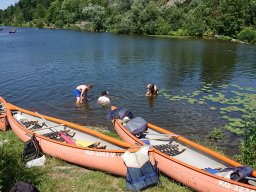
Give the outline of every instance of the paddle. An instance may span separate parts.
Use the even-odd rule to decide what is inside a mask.
[[[63,126],[65,124],[57,124],[59,125],[55,125],[51,127],[46,127],[33,130],[33,131],[37,131],[49,129],[54,127]]]
[[[51,127],[48,127],[51,131],[59,134],[61,138],[62,137],[65,141],[66,143],[76,145],[76,144],[73,140],[63,133],[61,132],[59,132],[54,128],[55,130],[55,132],[52,128],[55,126],[53,126],[42,116],[37,112],[35,110],[35,114],[37,114],[44,122],[45,123],[49,125]]]
[[[252,180],[248,180],[248,183],[254,186],[256,186],[256,181]]]
[[[253,180],[256,181],[256,178],[252,177],[244,177],[249,180]]]
[[[168,137],[172,137],[176,138],[180,136],[176,134],[168,134],[154,133],[142,133],[145,135],[152,135],[159,136]]]
[[[151,140],[162,141],[168,141],[172,138],[150,138],[144,137],[146,138],[141,138],[142,141],[150,140],[149,141]]]

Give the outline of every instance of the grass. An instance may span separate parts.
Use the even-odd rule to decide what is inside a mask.
[[[12,186],[18,181],[30,182],[40,190],[38,191],[46,192],[50,192],[54,191],[63,192],[76,191],[74,192],[95,191],[99,192],[116,191],[126,191],[126,185],[125,178],[94,170],[87,169],[83,167],[76,166],[55,158],[46,155],[46,165],[39,167],[26,168],[24,163],[21,159],[21,154],[23,150],[23,144],[12,131],[0,132],[0,141],[8,139],[8,143],[0,145],[0,191],[9,191]],[[161,174],[160,179],[163,186],[156,186],[146,189],[145,192],[163,192],[171,191],[188,192],[193,190],[174,181]],[[109,133],[110,135],[114,135],[114,133]]]

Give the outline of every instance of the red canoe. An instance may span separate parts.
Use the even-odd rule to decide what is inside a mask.
[[[214,171],[217,168],[224,168],[241,166],[241,164],[230,159],[205,147],[191,141],[181,136],[175,137],[171,136],[178,136],[171,132],[149,123],[147,123],[147,130],[140,139],[130,133],[120,121],[115,117],[113,124],[116,131],[122,140],[131,144],[142,145],[149,144],[155,148],[155,158],[158,162],[158,166],[161,172],[191,188],[201,192],[222,192],[227,191],[256,192],[256,186],[252,186],[256,183],[256,174],[255,170],[252,174],[251,180],[246,180],[250,183],[242,183],[213,174],[204,170],[211,167]],[[112,110],[116,109],[113,105]]]

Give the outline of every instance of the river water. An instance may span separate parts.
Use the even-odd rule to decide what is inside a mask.
[[[51,116],[84,125],[104,127],[113,130],[111,123],[105,120],[105,116],[110,109],[109,107],[103,107],[96,103],[98,97],[103,89],[108,91],[113,105],[125,107],[132,111],[135,116],[141,116],[147,121],[185,136],[189,138],[203,140],[210,131],[217,127],[221,128],[225,133],[225,139],[217,144],[231,155],[236,152],[229,149],[237,148],[237,136],[228,132],[223,128],[226,123],[218,111],[209,109],[210,104],[199,105],[190,103],[184,100],[175,101],[168,99],[167,95],[188,95],[197,90],[201,90],[206,85],[210,85],[212,91],[223,91],[225,86],[232,85],[244,87],[256,88],[256,46],[214,40],[192,39],[177,39],[128,35],[120,35],[109,33],[96,33],[66,30],[60,30],[25,28],[18,28],[15,34],[8,34],[9,28],[5,26],[0,33],[0,94],[9,102],[21,107]],[[90,101],[80,106],[76,106],[73,91],[78,84],[94,83],[94,87],[88,94]],[[155,83],[161,92],[156,98],[152,99],[145,97],[147,83]]]

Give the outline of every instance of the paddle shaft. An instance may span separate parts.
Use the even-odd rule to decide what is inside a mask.
[[[256,178],[252,177],[245,177],[246,179],[256,181]]]
[[[48,124],[50,127],[48,128],[53,132],[57,133],[61,136],[59,137],[62,137],[67,143],[75,145],[75,142],[70,138],[63,133],[62,132],[58,132],[55,128],[55,131],[50,128],[51,127],[53,127],[46,119],[37,112],[35,112],[40,118],[44,120],[44,122]]]
[[[58,132],[55,128],[55,131],[54,131],[50,128],[53,127],[46,119],[37,112],[35,112],[40,118],[44,120],[44,122],[50,126],[49,129],[54,132]]]
[[[58,124],[60,125],[55,125],[50,127],[46,127],[34,130],[35,131],[37,131],[49,129],[54,127],[63,126],[65,124]]]
[[[143,138],[141,139],[150,140],[161,140],[166,141],[172,139],[168,137],[163,137],[161,138]]]
[[[143,133],[146,135],[154,135],[158,136],[159,134],[159,136],[172,137],[179,136],[175,134],[168,134],[154,133]]]

